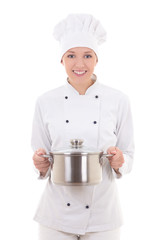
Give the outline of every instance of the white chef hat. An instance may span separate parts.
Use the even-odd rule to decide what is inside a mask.
[[[96,54],[98,57],[98,46],[106,40],[106,32],[99,21],[95,19],[92,15],[86,14],[69,14],[67,18],[63,20],[55,26],[53,36],[54,34],[55,39],[59,41],[61,49],[61,58],[65,53],[66,51],[72,48],[77,47],[87,47],[93,49]]]

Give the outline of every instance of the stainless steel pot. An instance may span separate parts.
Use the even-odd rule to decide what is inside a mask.
[[[79,139],[73,139],[69,142],[71,142],[71,146],[69,149],[65,149],[57,150],[46,155],[41,155],[44,157],[48,158],[51,162],[52,167],[51,168],[51,178],[53,182],[53,183],[62,185],[71,186],[79,186],[92,185],[100,183],[102,180],[102,170],[103,158],[106,157],[106,158],[111,156],[113,155],[106,154],[96,149],[88,149],[83,146],[83,140]]]

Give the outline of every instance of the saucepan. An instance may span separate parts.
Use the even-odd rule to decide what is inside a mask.
[[[43,157],[48,158],[51,163],[51,179],[54,184],[56,184],[68,186],[82,186],[99,184],[102,180],[102,167],[104,159],[109,157],[113,155],[103,153],[103,152],[96,149],[91,148],[87,148],[83,146],[83,140],[81,139],[73,139],[70,141],[71,145],[68,149],[64,149],[56,150],[45,155],[42,155]]]

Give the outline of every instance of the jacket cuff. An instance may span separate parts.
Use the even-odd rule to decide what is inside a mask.
[[[133,163],[133,158],[131,157],[127,154],[123,154],[124,158],[124,162],[123,166],[119,168],[119,172],[123,175],[128,173],[131,172]]]
[[[48,178],[50,176],[51,172],[51,166],[50,166],[47,171],[45,176],[42,176],[40,172],[37,168],[34,167],[36,172],[38,175],[37,179],[38,178],[39,179],[43,179],[41,180]]]
[[[118,172],[116,173],[114,169],[112,169],[112,171],[113,175],[117,178],[120,178],[125,174],[129,173],[131,171],[133,163],[133,158],[131,157],[127,154],[123,154],[124,158],[124,163],[122,167],[120,167]]]
[[[119,172],[120,168],[117,173],[112,167],[112,172],[114,177],[118,179],[122,177],[122,175],[120,171]]]

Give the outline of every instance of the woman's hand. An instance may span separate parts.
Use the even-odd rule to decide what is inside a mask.
[[[109,147],[107,151],[108,154],[113,154],[113,156],[108,158],[109,161],[112,168],[117,172],[118,172],[119,168],[122,167],[123,163],[124,163],[124,159],[122,151],[118,148],[116,147]]]
[[[50,165],[50,163],[48,159],[49,158],[45,158],[40,155],[45,155],[46,153],[46,151],[45,150],[40,148],[41,149],[39,149],[34,153],[33,157],[33,161],[35,166],[40,172],[41,176],[43,176],[43,178],[46,174]]]

